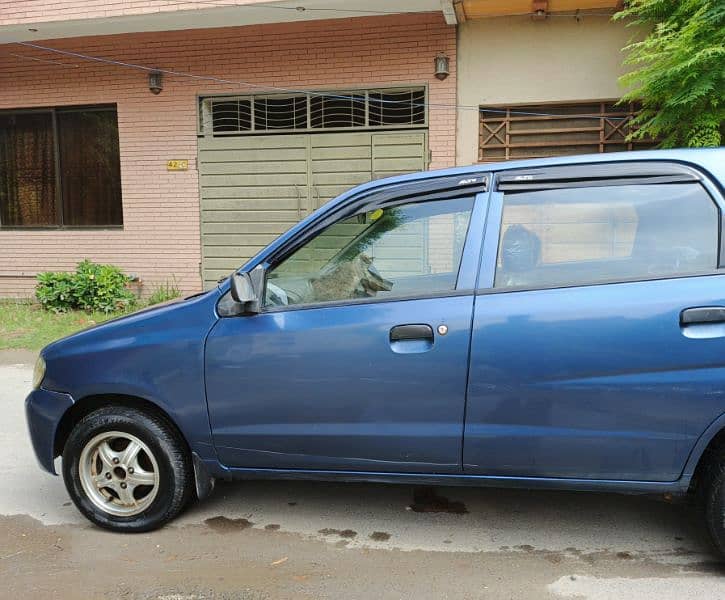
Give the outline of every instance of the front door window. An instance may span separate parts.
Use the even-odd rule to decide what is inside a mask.
[[[429,295],[455,289],[465,239],[473,203],[471,198],[412,203],[380,208],[351,216],[329,227],[272,269],[268,276],[264,304],[269,307],[378,298],[394,298]]]

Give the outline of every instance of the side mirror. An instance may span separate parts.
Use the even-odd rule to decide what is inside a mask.
[[[230,294],[232,299],[238,308],[233,309],[233,314],[256,314],[260,312],[260,307],[264,286],[265,270],[263,266],[259,265],[249,273],[244,273],[235,272],[230,277]]]
[[[244,304],[258,300],[252,284],[251,278],[248,273],[233,273],[231,276],[231,294],[236,303]]]

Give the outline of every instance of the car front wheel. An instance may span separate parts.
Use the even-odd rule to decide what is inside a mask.
[[[157,528],[177,516],[191,498],[194,487],[193,470],[188,452],[182,440],[165,418],[133,408],[107,405],[83,417],[73,429],[66,442],[63,454],[63,474],[66,487],[75,505],[90,521],[104,528],[122,532],[143,532]]]

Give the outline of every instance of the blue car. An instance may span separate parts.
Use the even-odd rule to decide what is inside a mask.
[[[338,197],[291,229],[211,291],[94,327],[49,345],[41,353],[26,406],[31,439],[41,466],[52,473],[59,455],[66,487],[77,508],[95,524],[117,531],[146,532],[172,519],[193,499],[208,495],[216,479],[288,478],[609,491],[700,498],[715,546],[725,550],[725,244],[723,240],[725,149],[651,151],[482,165],[397,177],[365,184]]]

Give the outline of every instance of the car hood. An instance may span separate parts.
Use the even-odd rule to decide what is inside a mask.
[[[150,330],[155,328],[157,324],[166,321],[176,313],[182,310],[190,304],[209,299],[214,303],[219,295],[218,289],[210,290],[181,299],[175,299],[136,311],[86,328],[53,342],[45,347],[40,353],[46,361],[80,346],[90,345],[98,342],[121,338],[131,332],[137,333],[147,328]]]
[[[76,403],[98,397],[127,397],[155,404],[188,434],[190,443],[195,439],[209,443],[209,433],[205,399],[204,360],[207,335],[220,319],[215,308],[220,296],[217,288],[198,296],[150,308],[85,330],[51,344],[42,351],[46,367],[41,389],[68,394]]]

